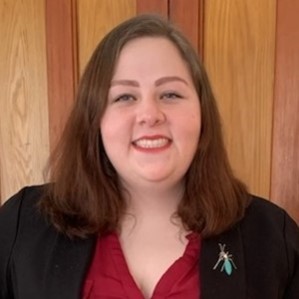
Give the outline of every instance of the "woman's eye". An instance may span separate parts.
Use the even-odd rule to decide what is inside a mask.
[[[124,94],[119,96],[113,101],[116,102],[124,102],[134,100],[134,97],[132,95],[126,94]]]
[[[170,92],[162,94],[161,98],[164,99],[178,99],[183,97],[179,94],[174,92]]]

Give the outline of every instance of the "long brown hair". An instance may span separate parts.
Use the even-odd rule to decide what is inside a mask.
[[[76,101],[59,144],[49,160],[49,171],[51,183],[48,187],[48,193],[41,203],[41,207],[55,227],[60,231],[70,236],[84,237],[97,233],[103,234],[117,229],[120,218],[125,210],[125,202],[118,186],[117,174],[106,155],[102,142],[99,127],[100,121],[105,110],[108,92],[116,63],[123,46],[131,40],[144,36],[163,37],[171,41],[178,49],[189,69],[200,100],[202,119],[201,133],[197,151],[193,161],[186,175],[186,188],[184,196],[178,208],[177,214],[187,228],[200,233],[205,237],[217,234],[225,230],[231,226],[243,216],[248,196],[245,186],[235,178],[230,167],[223,141],[220,119],[215,100],[205,71],[195,51],[181,32],[173,25],[159,16],[151,15],[142,15],[130,19],[120,24],[104,37],[95,50],[85,70],[80,82]]]

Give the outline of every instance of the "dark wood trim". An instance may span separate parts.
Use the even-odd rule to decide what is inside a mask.
[[[204,17],[205,13],[204,14],[205,10],[204,3],[205,5],[205,0],[198,0],[198,51],[200,55],[202,60],[204,60],[204,27],[205,21]]]
[[[272,166],[271,179],[271,199],[286,208],[299,224],[299,131],[299,35],[298,17],[299,7],[299,2],[291,0],[277,0],[277,25],[276,48],[276,59],[275,63],[276,67],[275,77],[274,102],[273,131]]]
[[[46,38],[47,60],[48,90],[49,120],[50,150],[54,148],[60,136],[63,129],[75,96],[75,92],[78,79],[77,54],[77,38],[76,15],[76,0],[46,0]]]
[[[204,27],[203,18],[203,11],[204,13],[203,4],[203,0],[187,0],[189,1],[181,0],[169,0],[169,14],[170,20],[177,24],[183,32],[189,39],[197,51],[201,54],[204,52],[202,50],[203,46],[203,25]]]
[[[156,13],[167,17],[168,15],[168,0],[136,0],[136,6],[137,14],[150,13]]]

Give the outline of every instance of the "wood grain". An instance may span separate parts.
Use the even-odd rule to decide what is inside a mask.
[[[0,90],[1,98],[0,121],[0,151],[1,167],[0,171],[1,183],[1,196],[3,201],[25,185],[44,182],[42,172],[49,154],[48,133],[47,88],[45,44],[45,6],[43,1],[20,0],[12,1],[0,0],[1,23],[0,30],[1,45],[0,50]]]
[[[272,167],[271,186],[271,198],[277,203],[287,209],[299,225],[299,116],[299,23],[298,19],[299,5],[299,1],[285,0],[278,0],[277,21],[276,56],[275,96],[274,109]]]
[[[46,0],[46,37],[47,59],[48,91],[49,115],[50,149],[54,149],[59,139],[74,101],[76,86],[78,80],[76,39],[77,35],[76,28],[76,9],[75,0]]]
[[[78,40],[79,62],[79,69],[81,74],[88,60],[96,46],[105,34],[122,21],[132,16],[136,15],[136,0],[100,0],[102,1],[92,0],[87,1],[83,0],[78,0],[77,2],[78,12]]]
[[[232,0],[209,0],[205,2],[204,61],[209,73],[223,120],[225,139],[231,162],[236,173],[249,187],[252,192],[268,198],[270,190],[271,153],[272,131],[274,68],[276,9],[276,2],[272,0]]]

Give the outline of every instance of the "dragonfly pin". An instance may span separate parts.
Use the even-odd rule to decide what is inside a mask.
[[[236,270],[237,268],[232,258],[233,257],[232,254],[229,254],[229,251],[225,251],[225,244],[218,244],[220,248],[219,256],[217,261],[213,268],[213,270],[217,269],[217,268],[222,262],[221,271],[222,273],[224,269],[227,275],[231,275],[233,268],[233,266]]]

